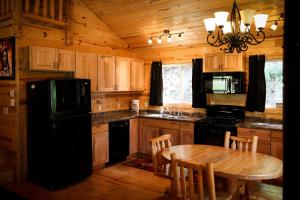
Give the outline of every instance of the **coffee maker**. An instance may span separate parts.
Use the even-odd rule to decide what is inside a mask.
[[[138,113],[139,111],[139,99],[132,99],[131,102],[131,111],[134,112]]]

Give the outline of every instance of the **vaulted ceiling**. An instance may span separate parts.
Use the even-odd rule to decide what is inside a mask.
[[[93,12],[114,32],[123,40],[126,42],[131,49],[157,48],[161,48],[179,46],[186,46],[206,44],[207,33],[204,26],[203,19],[213,16],[214,12],[223,10],[231,12],[233,0],[80,0]],[[278,37],[283,35],[283,20],[279,20],[279,25],[276,31],[273,31],[269,28],[284,10],[284,0],[236,0],[240,10],[245,9],[253,9],[260,13],[264,13],[269,14],[268,22],[265,29],[266,37]],[[164,40],[162,44],[158,44],[154,40],[152,45],[146,44],[149,37],[162,34],[164,29],[170,30],[170,33],[180,32],[184,32],[181,39],[168,43]]]

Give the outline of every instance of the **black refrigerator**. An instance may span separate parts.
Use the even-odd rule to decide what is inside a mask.
[[[52,79],[50,80],[36,81],[27,83],[28,115],[28,135],[27,139],[28,143],[28,175],[30,180],[50,190],[61,188],[77,182],[92,174],[92,145],[91,122],[91,105],[90,80],[86,79]]]

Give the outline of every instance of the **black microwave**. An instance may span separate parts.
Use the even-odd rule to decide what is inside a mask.
[[[201,88],[202,92],[207,93],[229,94],[244,94],[245,92],[245,72],[207,72],[202,74],[201,83]]]

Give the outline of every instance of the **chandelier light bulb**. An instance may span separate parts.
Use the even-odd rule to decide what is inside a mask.
[[[267,20],[268,16],[267,14],[256,14],[258,15],[254,15],[255,24],[257,29],[259,29],[259,30],[264,28],[266,25]]]
[[[157,39],[157,43],[159,44],[163,43],[162,42],[161,36]]]
[[[227,12],[221,11],[223,12],[215,12],[214,14],[217,26],[221,27],[225,27],[224,26],[227,20],[229,13]]]
[[[173,40],[170,34],[167,40],[167,42],[171,43]]]
[[[206,18],[208,19],[204,19],[205,29],[206,27],[207,32],[212,32],[214,31],[216,26],[216,22],[215,18]]]
[[[147,42],[149,43],[147,44],[152,44],[152,38],[149,38]]]
[[[252,19],[256,12],[255,10],[242,10],[240,11],[241,17],[241,21],[243,21],[244,25],[251,25]]]

